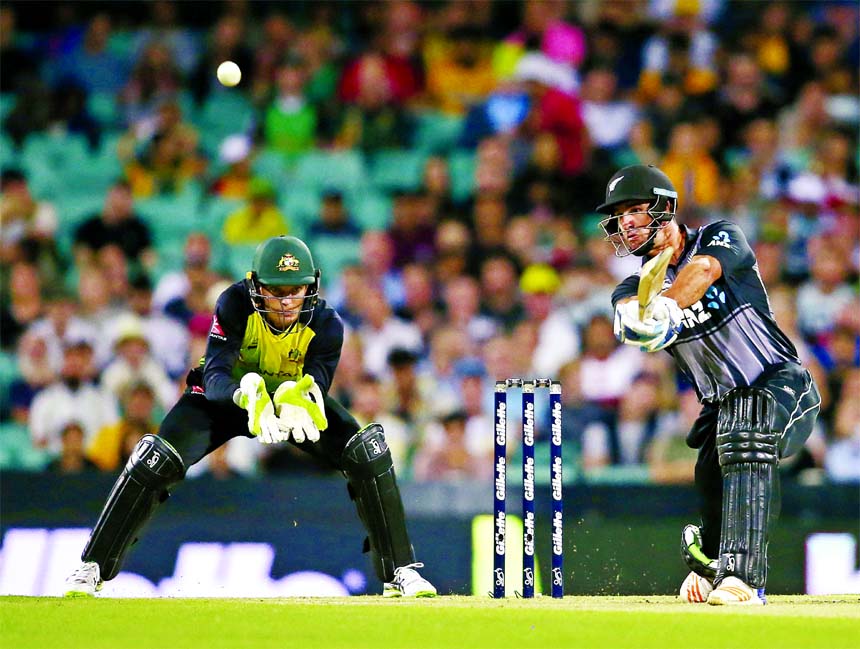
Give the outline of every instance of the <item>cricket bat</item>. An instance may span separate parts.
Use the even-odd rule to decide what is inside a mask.
[[[675,252],[674,247],[670,246],[643,265],[640,272],[640,279],[638,289],[639,316],[642,321],[650,315],[650,306],[655,297],[661,293],[668,266]]]

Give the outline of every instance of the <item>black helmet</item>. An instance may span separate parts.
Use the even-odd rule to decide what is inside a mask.
[[[308,289],[302,307],[299,319],[290,328],[296,325],[303,327],[309,323],[318,300],[320,271],[315,265],[310,250],[301,239],[291,236],[277,236],[269,239],[260,244],[255,252],[251,271],[247,273],[246,282],[255,309],[262,315],[270,311],[265,307],[264,296],[259,292],[259,287],[296,286],[308,285]],[[279,332],[276,327],[266,320],[267,325]]]
[[[607,184],[605,202],[596,208],[598,212],[611,215],[600,222],[607,235],[606,239],[614,245],[618,256],[624,256],[631,253],[641,256],[646,254],[653,247],[653,238],[661,225],[673,219],[677,208],[677,191],[668,176],[654,165],[631,165],[621,169],[614,174]],[[618,227],[615,209],[622,204],[637,203],[649,203],[647,211],[653,221],[647,226],[653,230],[647,241],[634,250],[630,250]]]

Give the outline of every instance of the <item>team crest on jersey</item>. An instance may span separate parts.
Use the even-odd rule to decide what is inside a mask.
[[[212,325],[210,329],[209,336],[221,340],[226,341],[226,336],[218,320],[217,315],[214,315]]]
[[[280,258],[276,269],[281,272],[294,271],[300,271],[300,262],[294,255],[287,253]]]

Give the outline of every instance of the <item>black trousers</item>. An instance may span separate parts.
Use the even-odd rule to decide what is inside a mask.
[[[224,404],[208,400],[204,394],[188,390],[162,420],[159,435],[172,445],[181,456],[186,468],[196,463],[232,438],[240,436],[253,438],[248,431],[248,416],[246,411],[233,404]],[[329,427],[321,433],[319,442],[313,443],[308,441],[298,444],[290,440],[293,445],[319,459],[332,468],[341,470],[341,459],[343,450],[348,440],[359,431],[359,424],[345,408],[331,397],[326,396],[323,404]]]
[[[769,390],[778,401],[776,424],[783,430],[779,446],[781,458],[789,456],[800,450],[811,433],[820,408],[821,398],[809,371],[794,363],[781,363],[767,368],[751,385]],[[707,557],[718,557],[721,531],[723,482],[715,443],[717,430],[718,404],[706,403],[687,438],[688,446],[699,449],[695,473],[695,482],[699,496],[702,521],[703,549]],[[772,519],[779,514],[779,483],[774,485]]]

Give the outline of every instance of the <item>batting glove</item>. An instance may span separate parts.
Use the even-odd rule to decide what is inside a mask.
[[[267,391],[264,379],[258,373],[248,373],[242,377],[239,388],[234,396],[234,402],[248,412],[248,429],[251,434],[258,437],[261,443],[270,444],[286,440],[280,430],[272,401]]]
[[[618,304],[615,311],[614,332],[617,339],[624,344],[639,347],[642,351],[655,352],[666,348],[676,340],[683,326],[682,321],[683,313],[674,300],[664,296],[658,296],[654,301],[651,307],[651,314],[643,320],[639,320],[639,303],[633,300]]]

